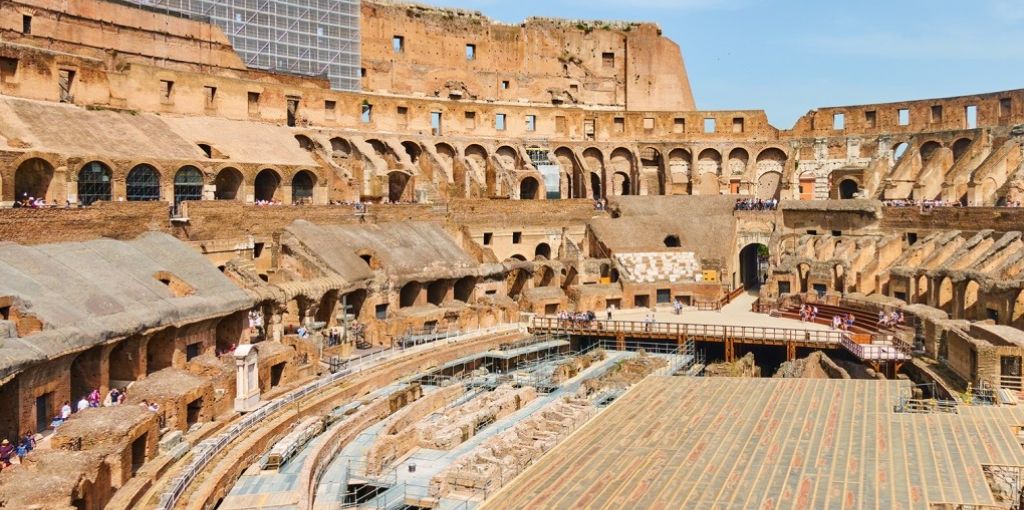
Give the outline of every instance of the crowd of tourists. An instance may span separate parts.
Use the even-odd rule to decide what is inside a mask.
[[[769,199],[765,200],[752,198],[746,199],[737,199],[733,210],[752,211],[772,211],[777,209],[779,203],[778,199]]]
[[[816,306],[808,304],[803,304],[800,308],[800,313],[799,313],[801,322],[814,322],[818,314],[818,309]]]
[[[585,311],[575,312],[561,311],[557,313],[556,317],[561,327],[569,326],[587,328],[592,327],[596,319],[596,314],[592,311]]]
[[[36,447],[36,436],[31,433],[25,433],[13,443],[6,438],[0,441],[0,471],[10,468],[14,463],[15,459],[19,465],[25,456]]]
[[[594,202],[594,209],[597,211],[605,211],[607,208],[607,203],[606,199],[601,198],[603,199],[595,199]]]
[[[960,201],[934,200],[895,199],[893,200],[887,200],[883,201],[883,205],[889,207],[917,207],[922,210],[936,208],[961,207],[968,207],[966,204]],[[1014,201],[1007,201],[996,205],[996,207],[1003,207],[1016,208],[1021,207],[1021,202],[1018,200]]]
[[[851,330],[855,323],[855,319],[854,315],[850,313],[844,314],[837,314],[832,317],[832,328],[847,331]]]
[[[13,203],[12,207],[17,208],[31,208],[35,209],[52,208],[57,208],[61,207],[57,200],[53,199],[48,203],[45,198],[29,196],[27,193],[23,193],[21,199],[17,200]],[[73,204],[69,201],[65,201],[64,208],[71,208]]]
[[[903,325],[905,321],[905,317],[902,311],[898,310],[894,310],[888,314],[883,310],[879,310],[878,315],[878,323],[880,327],[891,328]]]

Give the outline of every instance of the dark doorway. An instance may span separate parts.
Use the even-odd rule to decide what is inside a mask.
[[[739,256],[740,272],[741,284],[747,289],[758,289],[763,282],[764,276],[764,269],[767,265],[768,250],[766,246],[762,244],[750,244],[742,249]]]
[[[148,433],[144,433],[132,442],[131,453],[131,470],[132,476],[135,476],[139,469],[142,467],[146,460],[146,449]]]
[[[286,362],[282,362],[272,366],[270,372],[270,384],[272,388],[278,386],[281,382],[286,364]]]
[[[840,199],[850,199],[855,198],[859,191],[859,187],[857,183],[851,179],[846,179],[841,181],[839,185],[839,191]]]
[[[189,427],[199,422],[203,405],[203,398],[197,398],[188,404],[187,407],[186,420]]]
[[[276,198],[278,188],[280,185],[280,178],[275,171],[268,169],[263,169],[256,177],[254,183],[254,197],[256,201],[270,202]]]
[[[53,393],[50,392],[39,396],[35,398],[36,421],[36,431],[44,431],[49,426],[51,415],[50,417],[53,397]]]

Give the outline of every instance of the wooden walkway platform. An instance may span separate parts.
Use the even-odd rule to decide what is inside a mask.
[[[488,510],[531,509],[925,509],[936,503],[996,505],[983,471],[983,466],[1011,466],[1018,474],[1024,463],[1024,451],[1016,436],[1017,427],[1024,424],[1024,407],[963,407],[958,414],[911,414],[894,412],[894,404],[909,393],[909,384],[899,381],[863,380],[648,377],[507,486],[483,507]]]

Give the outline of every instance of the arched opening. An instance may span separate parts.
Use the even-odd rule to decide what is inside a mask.
[[[757,183],[757,190],[755,196],[759,199],[763,200],[778,199],[781,194],[782,172],[769,171],[759,175]]]
[[[597,173],[591,172],[590,175],[590,181],[592,193],[592,198],[595,200],[601,199],[603,196],[603,188],[601,178]]]
[[[545,243],[541,243],[536,246],[534,259],[550,260],[551,256],[551,248],[549,244]]]
[[[388,200],[394,203],[401,202],[405,197],[407,185],[409,180],[409,176],[402,172],[395,171],[388,174]]]
[[[111,200],[111,170],[103,163],[97,161],[93,161],[83,166],[78,175],[77,191],[79,203],[85,206],[90,205],[97,201],[107,201]]]
[[[38,158],[31,158],[21,163],[16,170],[14,177],[14,200],[20,201],[30,198],[41,198],[45,200],[49,198],[49,188],[53,178],[54,170],[53,166],[45,160]]]
[[[174,202],[175,206],[184,201],[197,201],[202,199],[203,183],[203,174],[196,168],[192,166],[185,166],[178,170],[174,178]]]
[[[680,238],[676,235],[672,234],[664,238],[664,246],[671,248],[677,248],[681,246]]]
[[[128,382],[134,381],[141,377],[138,348],[139,343],[137,337],[133,337],[117,343],[115,347],[111,350],[109,357],[109,374],[110,386],[119,388],[127,385]]]
[[[128,174],[126,178],[126,197],[127,201],[155,201],[160,199],[160,181],[159,174],[154,167],[147,164],[141,164],[134,167]]]
[[[243,179],[242,173],[237,169],[228,167],[221,170],[215,178],[215,193],[214,195],[216,200],[240,200],[243,198],[241,194]]]
[[[418,282],[409,282],[402,287],[400,291],[400,307],[403,308],[414,306],[416,304],[421,292],[421,284]]]
[[[454,286],[454,298],[455,300],[468,303],[471,299],[477,281],[475,277],[469,276],[458,279]]]
[[[947,276],[942,279],[939,289],[937,299],[937,307],[950,314],[952,313],[953,291],[953,284],[951,278]]]
[[[618,283],[620,278],[620,274],[618,269],[613,267],[610,271],[609,275],[609,279],[610,283]]]
[[[526,257],[520,254],[514,254],[508,259],[510,260],[523,261],[527,261]]]
[[[976,320],[978,315],[977,311],[980,286],[975,280],[969,280],[965,288],[963,307],[964,316],[961,318],[968,320]]]
[[[496,157],[500,160],[503,166],[507,169],[514,170],[519,166],[518,162],[519,158],[517,152],[512,147],[506,146],[500,146],[495,153]]]
[[[839,195],[840,199],[852,199],[856,197],[860,191],[858,183],[852,179],[843,179],[839,185]]]
[[[634,160],[633,155],[629,150],[620,147],[613,150],[609,158],[609,166],[616,176],[620,175],[624,178],[617,182],[613,182],[613,193],[620,195],[628,195],[633,194],[637,191],[631,188],[630,178],[633,174],[634,168]]]
[[[845,267],[840,264],[836,264],[833,268],[834,283],[835,289],[841,293],[845,293],[846,289],[845,283],[846,281],[845,274]]]
[[[447,296],[449,286],[449,282],[446,280],[436,280],[427,285],[427,301],[431,304],[438,306],[442,305]]]
[[[613,195],[619,196],[626,195],[630,195],[631,193],[629,176],[621,172],[616,172],[613,176]]]
[[[815,197],[815,186],[817,178],[813,171],[804,171],[799,177],[799,200],[813,200]]]
[[[367,296],[367,291],[364,289],[359,289],[343,296],[343,304],[346,310],[346,314],[350,315],[352,319],[358,319],[362,311],[362,308]]]
[[[258,173],[254,181],[254,197],[256,201],[263,202],[270,202],[276,199],[281,180],[276,171],[269,169],[264,169]]]
[[[728,166],[729,174],[736,176],[744,175],[749,161],[749,154],[744,148],[736,148],[729,152],[728,161]]]
[[[800,292],[804,293],[808,292],[808,278],[810,270],[809,265],[805,264],[799,264],[797,267],[798,275],[800,286]]]
[[[966,138],[962,138],[955,141],[952,146],[953,155],[954,161],[958,161],[968,150],[972,142],[972,140]]]
[[[763,244],[758,243],[746,245],[739,253],[740,278],[740,283],[747,289],[758,289],[764,281],[766,276],[768,263],[768,247]],[[805,275],[801,280],[806,281]]]
[[[318,145],[312,139],[304,135],[298,134],[294,136],[294,137],[298,143],[301,148],[308,151],[313,151],[317,149]]]
[[[937,150],[941,148],[941,144],[935,141],[928,141],[921,145],[919,152],[921,157],[922,162],[926,162],[934,155]]]
[[[532,200],[537,198],[539,187],[538,181],[532,177],[525,177],[520,183],[520,193],[519,195],[521,200]]]
[[[909,146],[906,142],[900,142],[894,147],[893,152],[893,163],[895,164],[899,162],[902,158],[906,151]]]
[[[917,280],[915,303],[927,304],[927,299],[929,287],[929,281],[927,276],[922,274]]]
[[[421,147],[417,143],[410,141],[406,141],[401,143],[411,161],[414,165],[418,164],[422,151]]]
[[[669,154],[669,178],[672,186],[673,194],[688,194],[691,192],[690,187],[690,177],[692,162],[692,158],[691,153],[687,150],[682,148],[673,150]]]
[[[313,192],[316,181],[315,175],[305,169],[295,174],[292,180],[292,204],[312,203],[313,197]]]
[[[76,401],[86,396],[94,389],[99,389],[102,393],[101,367],[102,359],[101,352],[102,348],[92,348],[78,355],[72,362],[70,366],[70,377],[72,402]]]

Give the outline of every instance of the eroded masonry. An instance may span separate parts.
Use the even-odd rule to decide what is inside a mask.
[[[1018,508],[1024,497],[1024,415],[1019,404],[1024,373],[1024,90],[811,110],[791,128],[773,127],[762,110],[703,111],[694,103],[681,51],[655,24],[531,18],[511,26],[477,12],[380,1],[322,3],[301,12],[278,0],[197,15],[219,3],[0,0],[0,435],[0,508],[377,509],[481,508]],[[270,22],[284,37],[258,31]]]

